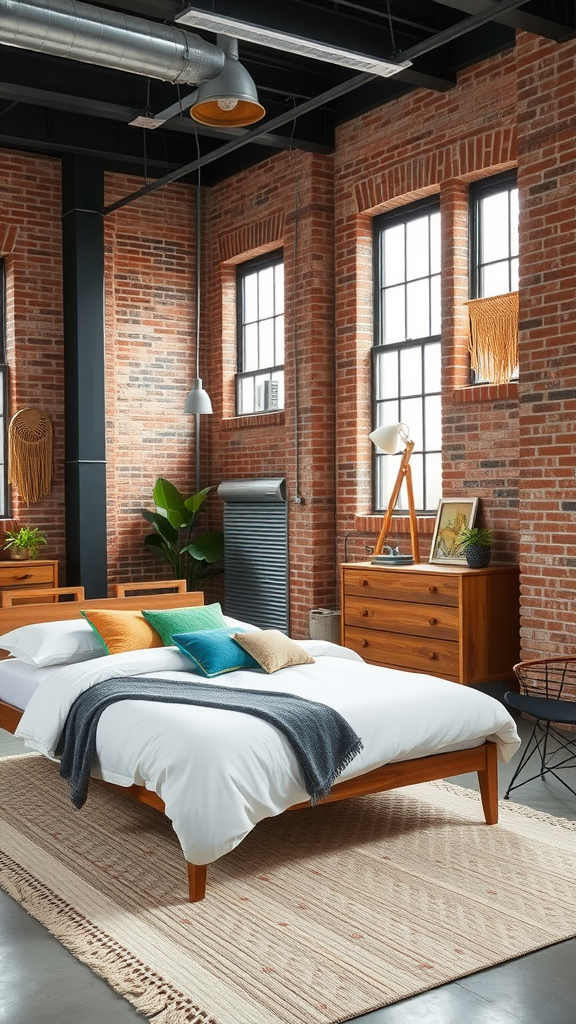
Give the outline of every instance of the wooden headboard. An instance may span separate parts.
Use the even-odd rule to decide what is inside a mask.
[[[164,609],[182,607],[200,606],[204,604],[204,594],[200,592],[188,593],[158,593],[124,597],[91,599],[79,601],[55,601],[51,603],[37,603],[17,604],[9,608],[0,608],[0,636],[14,629],[28,624],[79,618],[82,609],[106,609],[119,610]],[[0,649],[0,659],[6,658],[8,653]],[[146,584],[142,582],[141,589],[146,590]],[[51,591],[44,591],[45,595]]]

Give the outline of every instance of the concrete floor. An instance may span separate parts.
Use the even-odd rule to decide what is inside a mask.
[[[0,889],[0,1024],[116,1024],[134,1024],[145,1019],[102,980],[77,960],[37,922]],[[573,1024],[576,1020],[573,980],[576,963],[576,938],[558,944],[354,1019],[357,1024],[497,1024]],[[512,795],[519,802],[554,815],[576,820],[576,799],[559,782],[538,780],[527,784]],[[19,752],[24,746],[0,729],[0,755]],[[515,757],[511,766],[500,766],[501,795],[514,769]],[[476,775],[449,780],[476,789]],[[522,721],[519,729],[524,738],[529,730]],[[576,768],[568,781],[576,788]]]

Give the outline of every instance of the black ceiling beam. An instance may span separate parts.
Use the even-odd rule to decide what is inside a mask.
[[[434,0],[439,4],[469,14],[475,14],[486,7],[487,2],[492,4],[494,9],[493,20],[513,28],[523,30],[539,36],[557,41],[564,41],[574,37],[576,30],[573,3],[557,5],[565,11],[565,19],[563,20],[557,7],[549,2],[533,3],[528,3],[525,9],[514,10],[501,13],[496,9],[500,6],[498,0]]]
[[[96,6],[108,8],[134,14],[146,19],[153,19],[165,22],[173,22],[182,5],[178,0],[121,0],[120,4],[112,0],[95,0]]]
[[[105,216],[154,191],[195,171],[206,164],[222,158],[253,141],[257,141],[267,131],[278,128],[292,120],[316,108],[365,85],[377,76],[367,74],[360,74],[297,106],[291,111],[271,121],[266,121],[255,129],[250,130],[243,139],[233,141],[202,157],[183,166],[179,171],[173,172],[114,203],[103,211]],[[488,22],[491,18],[490,11],[484,10],[414,46],[408,50],[398,55],[399,60],[412,59],[424,53],[429,52]],[[527,0],[499,0],[501,9],[506,10],[521,6]]]

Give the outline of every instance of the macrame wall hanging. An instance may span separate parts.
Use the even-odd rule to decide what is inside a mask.
[[[27,408],[19,411],[11,419],[8,432],[9,452],[9,482],[15,484],[22,499],[28,504],[37,502],[50,491],[53,465],[52,446],[53,431],[51,423],[45,413],[35,408]]]
[[[498,384],[509,382],[518,364],[518,291],[501,295],[467,301],[469,312],[470,338],[469,344],[471,365],[480,380]]]

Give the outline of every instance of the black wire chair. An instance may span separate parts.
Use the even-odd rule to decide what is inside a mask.
[[[503,798],[508,799],[510,792],[532,780],[551,774],[576,797],[576,791],[557,773],[576,766],[576,733],[559,732],[557,725],[576,727],[576,657],[556,657],[522,662],[513,667],[520,684],[520,692],[507,691],[503,699],[508,706],[535,719],[534,728]],[[517,782],[517,778],[534,755],[541,764],[536,774]]]

